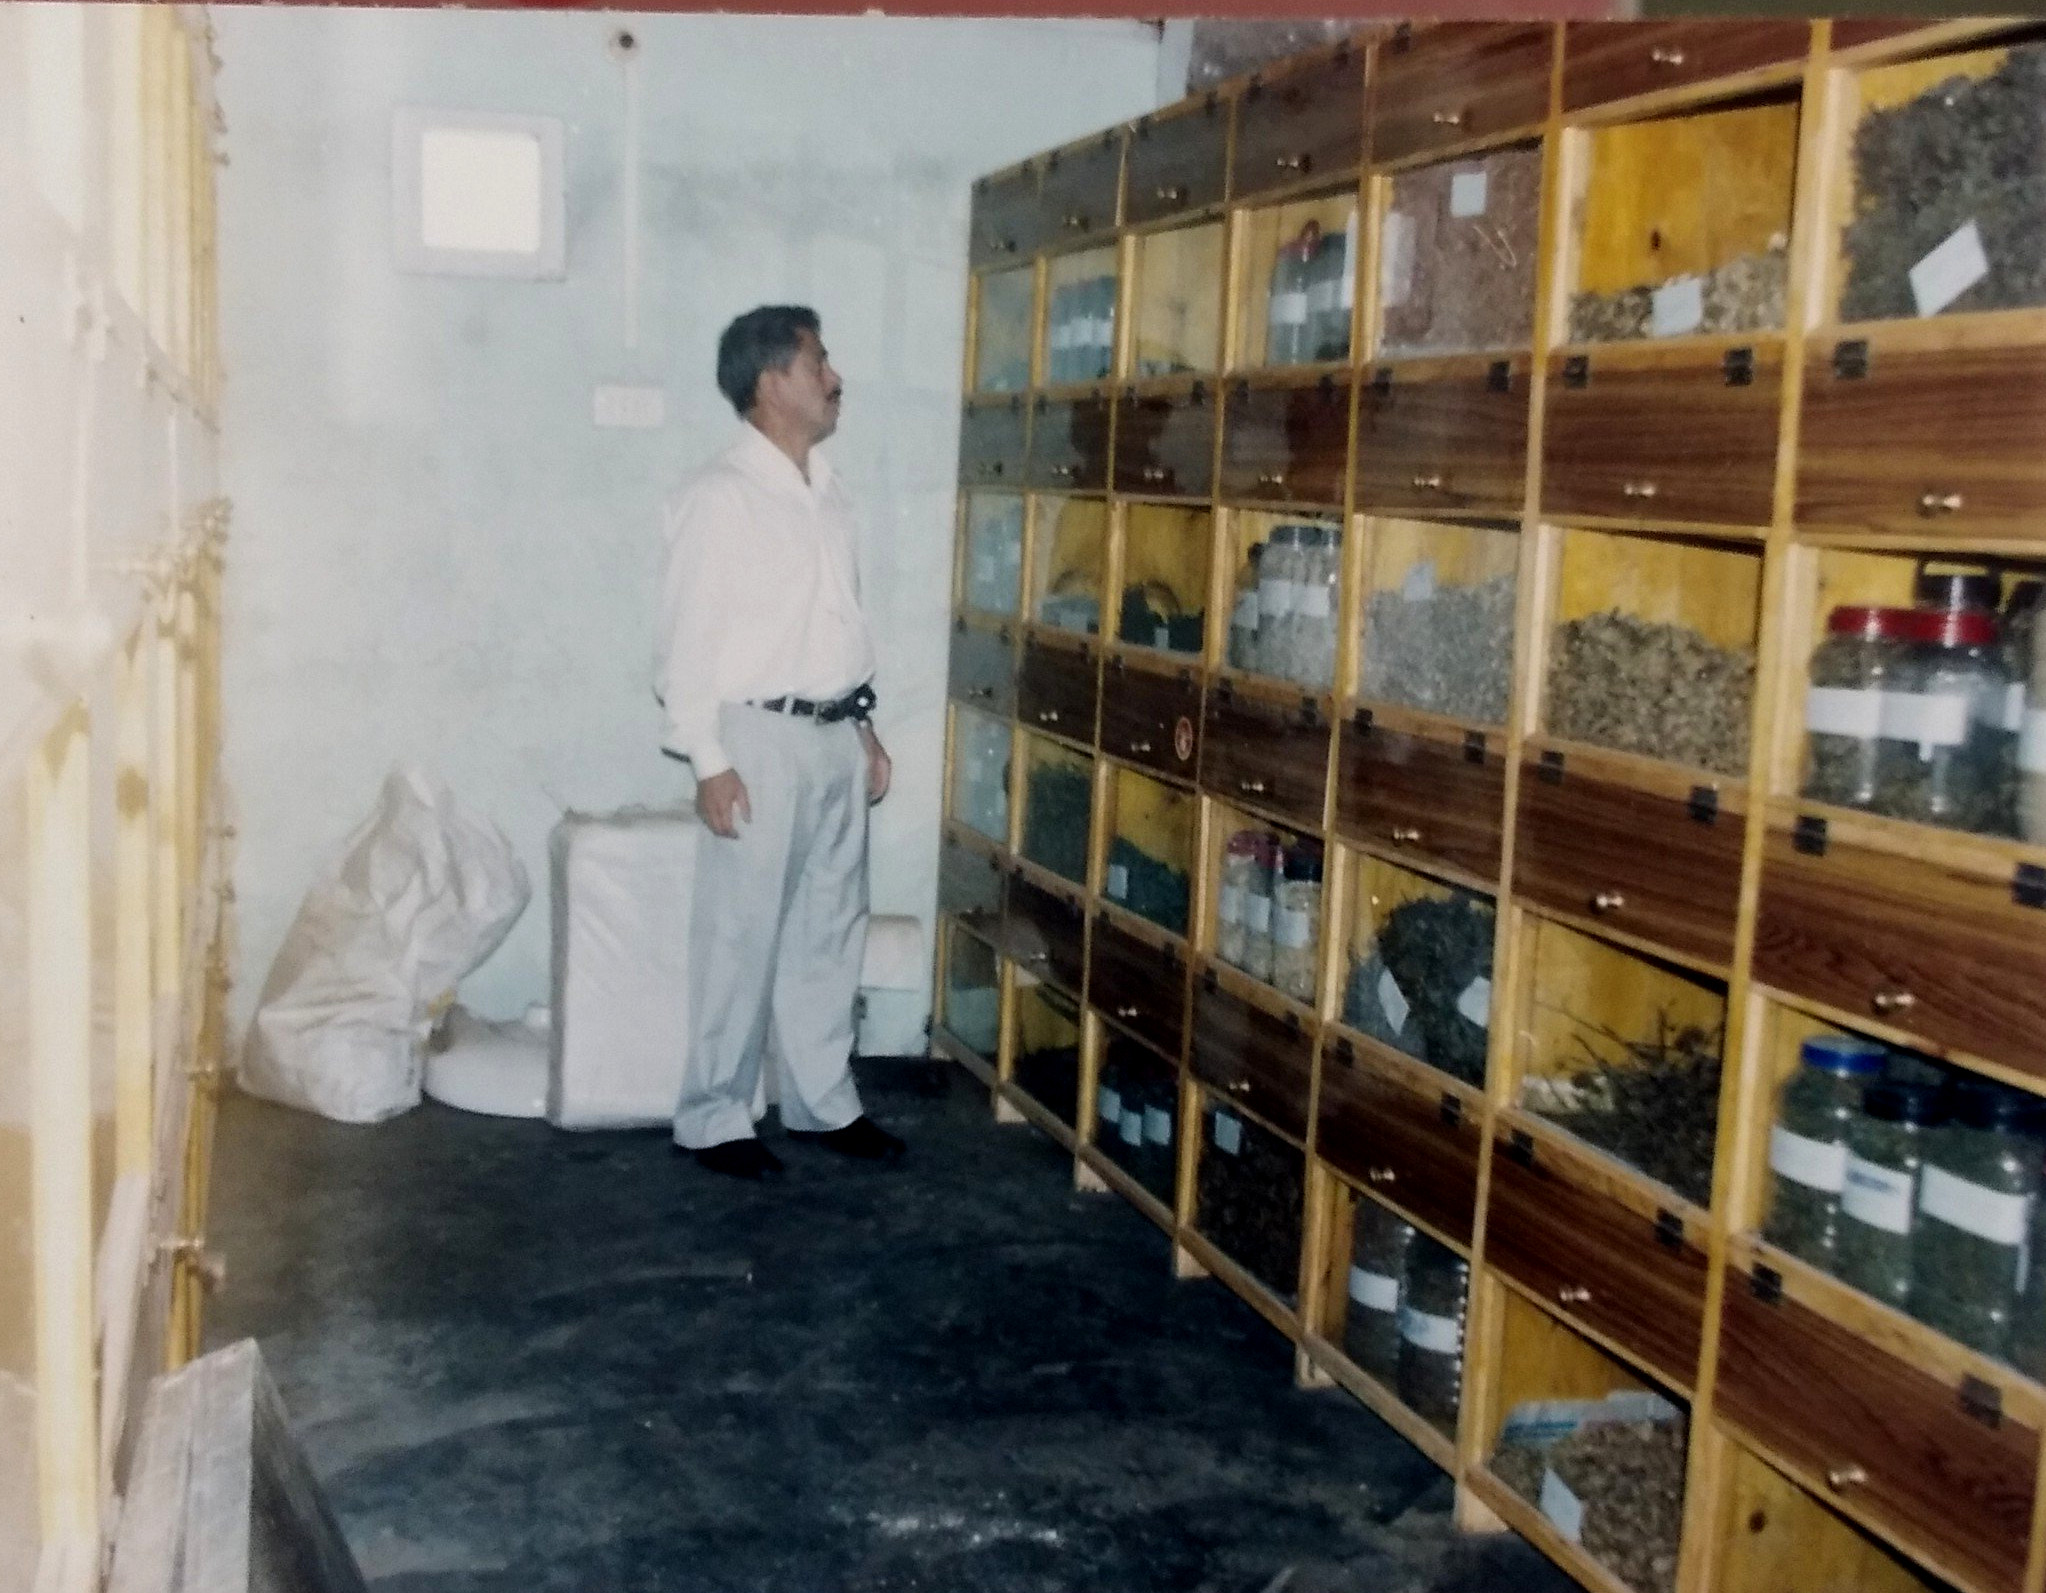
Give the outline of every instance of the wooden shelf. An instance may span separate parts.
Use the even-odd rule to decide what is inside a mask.
[[[1391,1388],[1357,1367],[1337,1346],[1309,1332],[1301,1340],[1301,1349],[1329,1378],[1364,1405],[1440,1468],[1455,1475],[1459,1469],[1454,1442],[1404,1403]]]
[[[1297,1311],[1225,1254],[1196,1229],[1191,1227],[1180,1230],[1178,1241],[1210,1274],[1253,1308],[1284,1336],[1296,1344],[1301,1339]]]
[[[1169,1237],[1177,1237],[1177,1223],[1172,1211],[1091,1143],[1082,1143],[1077,1148],[1077,1157],[1116,1194],[1163,1231]]]

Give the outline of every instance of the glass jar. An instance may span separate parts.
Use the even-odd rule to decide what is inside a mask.
[[[1808,771],[1804,794],[1813,800],[1862,809],[1872,808],[1877,800],[1883,700],[1902,654],[1907,610],[1857,606],[1834,607],[1828,618],[1826,638],[1811,656],[1806,704]]]
[[[1284,525],[1276,527],[1268,541],[1259,568],[1259,620],[1257,644],[1252,668],[1260,673],[1288,679],[1292,675],[1292,617],[1296,605],[1301,573],[1300,527]]]
[[[1955,1092],[1950,1119],[1927,1136],[1914,1239],[1910,1310],[1918,1319],[1985,1354],[2001,1357],[2007,1353],[2014,1312],[2024,1280],[2025,1251],[2041,1174],[2041,1152],[2034,1134],[2037,1108],[2025,1097],[1993,1085],[1975,1085]]]
[[[1882,735],[1876,812],[1951,828],[1974,829],[1982,827],[1993,788],[1992,750],[1983,733],[1978,703],[2001,690],[2004,683],[1994,616],[1974,610],[1939,612],[1913,609],[1904,618],[1906,647],[1882,703]]]
[[[1942,1091],[1936,1085],[1877,1082],[1864,1089],[1860,1114],[1849,1124],[1847,1166],[1842,1197],[1836,1272],[1843,1281],[1889,1306],[1908,1310],[1911,1288],[1914,1217],[1927,1133],[1945,1119]]]
[[[2034,1202],[2027,1243],[2027,1274],[2013,1321],[2009,1353],[2010,1363],[2026,1375],[2040,1381],[2046,1381],[2046,1265],[2039,1259],[2046,1254],[2046,1200]]]
[[[967,555],[963,597],[968,608],[1013,616],[1016,610],[1021,586],[1024,507],[1021,497],[990,498],[977,496],[970,500]]]
[[[2016,756],[2018,767],[2017,820],[2020,837],[2030,842],[2046,841],[2046,625],[2033,625],[2031,633],[2031,649],[2025,707]]]
[[[1314,257],[1322,234],[1317,221],[1309,220],[1295,239],[1280,247],[1273,269],[1268,304],[1268,343],[1266,364],[1285,365],[1301,363],[1309,357],[1308,340],[1309,295]]]
[[[1011,740],[1008,724],[975,713],[961,712],[958,717],[958,749],[954,772],[954,810],[957,817],[972,828],[995,841],[1006,843],[1008,835],[1008,787]]]
[[[1260,542],[1249,549],[1244,565],[1238,571],[1230,623],[1227,660],[1230,666],[1239,670],[1254,671],[1258,668],[1262,591],[1261,563],[1267,546]]]
[[[1257,869],[1261,834],[1254,830],[1241,830],[1231,835],[1225,846],[1218,897],[1216,954],[1222,961],[1241,968],[1247,963],[1247,902],[1252,893]]]
[[[1336,611],[1341,559],[1341,533],[1336,527],[1302,527],[1301,581],[1296,593],[1292,658],[1295,672],[1291,678],[1311,689],[1325,689],[1333,684],[1336,648]]]
[[[1860,1113],[1863,1087],[1879,1078],[1886,1058],[1882,1046],[1850,1036],[1819,1035],[1802,1043],[1798,1067],[1781,1088],[1770,1142],[1771,1196],[1761,1235],[1797,1258],[1830,1272],[1836,1267],[1841,1199],[1846,1181],[1848,1127]]]
[[[1284,849],[1274,892],[1272,928],[1273,950],[1272,982],[1281,992],[1303,1003],[1314,1003],[1318,969],[1318,932],[1320,923],[1324,869],[1322,849],[1317,843],[1305,842]]]
[[[1245,935],[1243,969],[1254,977],[1268,982],[1272,979],[1275,948],[1273,933],[1274,888],[1280,852],[1278,838],[1260,831],[1256,836],[1255,867],[1249,872],[1244,903]]]
[[[1308,301],[1308,322],[1304,359],[1321,363],[1348,359],[1354,275],[1350,268],[1352,234],[1356,224],[1356,213],[1352,211],[1346,232],[1328,232],[1320,238],[1314,254]]]
[[[1352,1256],[1348,1284],[1348,1304],[1344,1326],[1344,1345],[1347,1355],[1359,1368],[1391,1385],[1397,1376],[1400,1344],[1400,1309],[1407,1256],[1417,1234],[1413,1227],[1388,1209],[1367,1198],[1358,1197],[1354,1207]]]
[[[1997,575],[1980,570],[1962,571],[1936,571],[1920,568],[1914,580],[1914,604],[1917,609],[1945,613],[1971,611],[1993,614],[1998,610],[2001,600],[2001,581]]]
[[[1454,1251],[1427,1235],[1418,1235],[1409,1251],[1400,1315],[1401,1333],[1396,1389],[1403,1402],[1441,1431],[1454,1433],[1460,1404],[1465,1321],[1470,1265]]]

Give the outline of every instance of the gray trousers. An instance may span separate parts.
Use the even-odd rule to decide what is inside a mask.
[[[855,1038],[854,1012],[868,921],[868,785],[866,753],[849,721],[829,726],[729,703],[720,709],[720,738],[748,792],[752,815],[733,840],[704,832],[699,844],[690,941],[689,1059],[674,1121],[674,1140],[695,1149],[753,1136],[763,1057],[771,1051],[780,1060],[779,1105],[784,1127],[807,1131],[836,1130],[863,1111],[848,1066]]]

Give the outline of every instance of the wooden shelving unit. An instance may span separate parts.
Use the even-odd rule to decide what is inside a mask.
[[[2046,845],[1881,817],[1803,798],[1806,665],[1838,603],[1907,604],[1919,560],[2046,574],[2046,306],[2009,300],[1916,314],[1897,275],[1849,233],[1892,198],[1876,190],[1856,130],[1937,89],[1965,114],[2038,32],[2015,22],[1493,22],[1370,31],[984,179],[974,189],[935,1048],[1073,1154],[1076,1187],[1120,1195],[1172,1236],[1175,1273],[1215,1276],[1296,1343],[1302,1383],[1346,1390],[1451,1472],[1473,1529],[1511,1525],[1592,1589],[1629,1585],[1494,1465],[1508,1419],[1528,1401],[1652,1397],[1686,1421],[1682,1533],[1673,1571],[1632,1593],[1801,1587],[2039,1593],[2046,1588],[2046,1387],[1778,1251],[1760,1238],[1776,1095],[1804,1036],[1837,1029],[2046,1096]],[[1354,1215],[1368,1205],[1470,1265],[1460,1413],[1453,1432],[1343,1348]],[[1288,992],[1224,959],[1225,928],[1260,907],[1226,879],[1232,837],[1266,831],[1283,856],[1318,854],[1318,894],[1288,898],[1288,934],[1309,933],[1315,975]],[[1720,1073],[1692,1106],[1692,1156],[1624,1155],[1598,1114],[1613,1111],[1613,1081],[1675,1031]],[[1413,906],[1462,914],[1469,984],[1417,1013],[1414,992],[1384,988],[1386,924]],[[1577,654],[1683,633],[1690,659],[1669,688],[1630,664],[1588,697]],[[1270,1169],[1296,1210],[1245,1217],[1244,1158]],[[1105,349],[1106,375],[1069,380],[1074,350]],[[1714,671],[1716,717],[1676,690]],[[1299,1241],[1276,1260],[1261,1220]]]

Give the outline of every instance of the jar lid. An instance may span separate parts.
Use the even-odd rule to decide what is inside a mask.
[[[1954,612],[1971,610],[1993,612],[2001,605],[2001,578],[1991,573],[1933,572],[1921,571],[1916,578],[1914,593],[1917,606],[1925,610]]]
[[[1299,528],[1289,524],[1277,526],[1271,534],[1270,541],[1273,545],[1293,546],[1297,544]]]
[[[1230,836],[1225,849],[1228,855],[1240,857],[1256,857],[1264,838],[1261,832],[1246,829],[1237,831]]]
[[[2037,1125],[2038,1107],[2034,1100],[2014,1090],[1987,1084],[1961,1087],[1951,1093],[1951,1115],[1953,1120],[1971,1129],[2000,1132],[2029,1131]]]
[[[1829,633],[1858,636],[1868,639],[1896,638],[1904,633],[1904,616],[1912,611],[1892,608],[1848,605],[1835,607],[1828,616],[1827,627]]]
[[[1977,609],[1960,609],[1948,611],[1920,609],[1906,612],[1908,638],[1913,641],[1949,648],[1987,646],[1995,642],[1997,635],[1997,621],[1994,613]]]
[[[1946,1112],[1941,1089],[1938,1085],[1880,1082],[1869,1086],[1863,1093],[1862,1108],[1865,1115],[1876,1120],[1926,1126],[1936,1124],[1945,1118]]]
[[[1323,855],[1320,845],[1309,842],[1286,848],[1284,853],[1283,870],[1285,879],[1293,881],[1319,881],[1323,874]]]
[[[1800,1048],[1800,1060],[1803,1065],[1836,1075],[1878,1074],[1885,1063],[1887,1054],[1884,1048],[1875,1042],[1844,1035],[1820,1035],[1804,1041]]]

